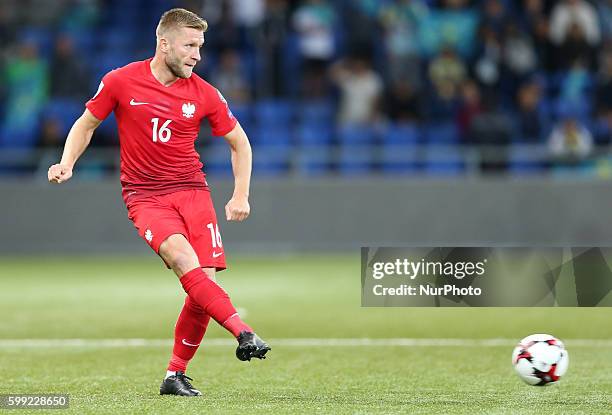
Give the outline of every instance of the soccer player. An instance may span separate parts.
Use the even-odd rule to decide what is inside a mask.
[[[239,316],[228,295],[215,281],[215,272],[226,268],[225,256],[216,216],[199,156],[194,147],[201,121],[206,118],[210,124],[214,135],[223,136],[229,145],[235,182],[233,195],[225,207],[226,220],[243,221],[250,214],[249,195],[252,155],[248,138],[219,91],[191,71],[201,59],[200,53],[208,23],[190,11],[176,8],[163,13],[156,31],[157,44],[154,58],[135,62],[105,74],[95,95],[87,103],[83,114],[73,125],[68,135],[60,163],[49,167],[48,178],[51,183],[63,183],[71,178],[74,165],[87,147],[96,128],[113,110],[117,119],[120,141],[122,194],[128,214],[139,234],[176,274],[187,295],[176,324],[173,352],[159,393],[187,396],[200,396],[200,392],[192,386],[185,372],[201,341],[211,318],[228,330],[238,341],[236,355],[239,360],[263,359],[270,349]]]

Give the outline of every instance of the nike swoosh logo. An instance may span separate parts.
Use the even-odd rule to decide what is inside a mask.
[[[142,102],[135,102],[133,98],[130,102],[130,105],[134,106],[141,105],[146,105],[150,103]]]
[[[182,339],[182,343],[187,346],[196,347],[200,346],[198,345],[200,344],[193,344],[188,342],[184,339]]]
[[[224,252],[213,252],[212,256],[214,257],[212,258],[216,258],[224,254],[222,253]]]

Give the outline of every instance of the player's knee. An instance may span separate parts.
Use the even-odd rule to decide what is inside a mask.
[[[182,275],[200,266],[199,265],[197,258],[190,253],[182,250],[176,250],[169,254],[168,264],[177,274]]]
[[[179,277],[192,270],[199,267],[199,261],[196,254],[186,240],[183,235],[172,235],[160,244],[159,253],[166,263]]]

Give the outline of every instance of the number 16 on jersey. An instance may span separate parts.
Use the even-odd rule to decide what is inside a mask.
[[[172,120],[166,120],[161,126],[158,131],[159,118],[152,118],[151,121],[153,125],[152,138],[153,142],[157,142],[159,137],[159,142],[165,143],[169,141],[171,137],[171,131],[168,127]]]
[[[211,240],[213,249],[218,247],[221,248],[223,246],[220,233],[219,230],[218,225],[211,222],[206,225],[210,232],[211,236]]]

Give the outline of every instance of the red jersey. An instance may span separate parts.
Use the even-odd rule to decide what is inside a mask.
[[[150,68],[151,59],[135,62],[110,72],[104,76],[94,97],[86,103],[86,107],[97,119],[104,120],[113,110],[117,121],[120,141],[121,169],[120,177],[124,200],[168,193],[180,190],[207,187],[199,155],[194,146],[203,117],[208,119],[214,135],[222,136],[232,131],[237,122],[220,92],[194,73],[187,79],[180,78],[168,87],[162,85],[153,75]]]

